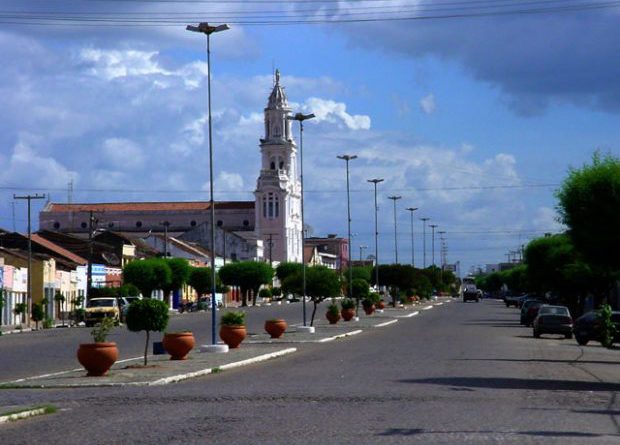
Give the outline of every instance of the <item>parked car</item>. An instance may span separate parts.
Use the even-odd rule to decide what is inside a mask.
[[[105,298],[92,298],[87,303],[85,311],[84,319],[86,326],[90,327],[100,322],[105,318],[112,318],[116,324],[120,324],[120,306],[118,300],[115,298]]]
[[[536,317],[533,322],[533,335],[535,338],[539,338],[541,334],[559,334],[563,335],[568,339],[572,338],[573,326],[573,321],[568,308],[564,306],[541,305],[539,309]]]
[[[599,311],[590,311],[575,320],[573,328],[573,332],[576,340],[579,345],[586,345],[590,340],[599,341],[600,343],[600,327],[601,323]],[[612,311],[612,321],[616,327],[616,331],[613,342],[620,342],[620,311]]]
[[[523,296],[507,295],[505,297],[504,295],[504,300],[506,307],[514,306],[515,307],[519,307],[519,299]]]
[[[520,318],[520,323],[528,327],[531,326],[533,321],[537,315],[540,307],[543,304],[539,301],[534,299],[530,299],[525,301],[521,307]]]

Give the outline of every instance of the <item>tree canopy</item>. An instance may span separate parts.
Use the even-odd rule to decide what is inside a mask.
[[[123,270],[123,275],[124,283],[132,284],[137,287],[145,298],[150,298],[153,291],[167,288],[170,284],[172,276],[171,270],[165,259],[152,258],[144,260],[134,261],[127,264]]]
[[[250,261],[244,261],[242,262],[230,263],[222,267],[219,271],[219,277],[224,284],[233,286],[237,286],[241,289],[242,297],[242,305],[247,307],[247,295],[250,290],[253,294],[253,304],[256,305],[256,299],[260,287],[265,284],[271,284],[274,272],[271,266],[266,263]]]

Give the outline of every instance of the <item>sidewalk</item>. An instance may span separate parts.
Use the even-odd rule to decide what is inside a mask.
[[[180,361],[170,361],[168,355],[149,356],[148,367],[142,367],[143,357],[137,357],[116,362],[106,377],[87,377],[85,370],[81,368],[9,381],[0,382],[0,388],[57,388],[145,386],[162,385],[219,372],[224,370],[277,358],[294,352],[298,349],[291,345],[309,343],[323,343],[388,326],[398,322],[402,318],[412,317],[424,311],[445,303],[436,301],[396,308],[387,308],[368,317],[361,310],[359,321],[341,322],[331,326],[323,317],[315,317],[316,332],[312,334],[297,332],[294,326],[290,326],[281,339],[272,339],[265,333],[249,335],[238,349],[232,349],[227,353],[206,353],[198,352],[199,346],[190,354],[188,360]]]

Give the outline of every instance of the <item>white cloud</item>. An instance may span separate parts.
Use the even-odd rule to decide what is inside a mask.
[[[109,138],[104,141],[102,146],[106,161],[113,167],[123,170],[127,169],[138,168],[142,166],[144,162],[144,156],[141,148],[134,142],[128,139],[122,138]]]
[[[14,147],[6,165],[4,165],[0,177],[0,184],[4,184],[13,186],[18,185],[23,185],[31,187],[60,188],[66,187],[69,180],[78,176],[76,172],[71,171],[54,159],[50,157],[41,156],[37,153],[29,146],[22,142],[18,142]]]
[[[311,97],[307,99],[303,107],[305,111],[312,111],[316,116],[316,122],[326,121],[332,123],[343,124],[348,128],[352,130],[366,130],[370,129],[371,123],[370,117],[366,115],[352,115],[346,112],[346,104],[332,100]]]
[[[239,191],[243,191],[244,183],[242,176],[239,174],[225,171],[221,171],[217,176],[215,186],[215,194],[222,193]],[[205,191],[209,191],[210,187],[210,181],[206,181],[202,186],[201,189]]]
[[[536,230],[554,233],[559,232],[566,230],[566,227],[558,221],[558,216],[557,212],[553,209],[548,207],[539,207],[536,212],[536,214],[532,221],[533,224]]]
[[[433,114],[436,110],[437,108],[434,95],[432,93],[423,97],[420,101],[420,106],[423,112],[428,115]]]

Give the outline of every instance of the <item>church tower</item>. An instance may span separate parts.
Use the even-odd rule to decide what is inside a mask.
[[[258,237],[263,241],[265,259],[274,261],[302,262],[301,188],[297,172],[297,147],[292,134],[292,124],[288,117],[291,113],[284,90],[280,83],[280,72],[276,70],[274,87],[269,97],[267,106],[264,111],[265,136],[260,140],[261,158],[261,169],[255,192],[255,229]]]

